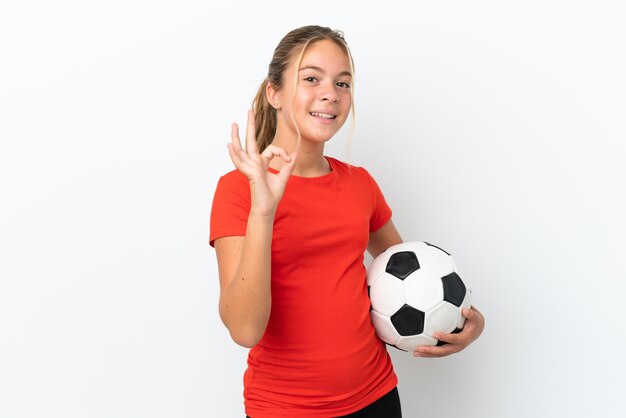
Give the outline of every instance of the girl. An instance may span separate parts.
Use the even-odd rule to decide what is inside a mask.
[[[251,348],[244,378],[245,413],[252,418],[275,417],[401,417],[396,377],[385,345],[377,337],[371,323],[363,257],[366,249],[374,258],[389,246],[403,242],[391,220],[391,211],[376,183],[366,170],[323,155],[324,145],[342,126],[353,108],[352,76],[354,72],[352,57],[342,34],[325,27],[307,26],[289,32],[276,47],[267,77],[260,87],[248,117],[244,150],[241,146],[237,124],[232,125],[232,142],[227,146],[236,169],[221,178],[216,189],[211,216],[210,244],[216,248],[220,281],[219,315],[236,343]],[[460,351],[479,336],[484,326],[483,316],[474,308],[463,312],[467,319],[462,333],[435,336],[449,344],[438,347],[420,347],[415,355],[421,357],[440,357]]]

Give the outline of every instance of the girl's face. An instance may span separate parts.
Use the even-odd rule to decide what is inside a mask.
[[[284,132],[293,138],[297,138],[297,132],[291,118],[291,112],[300,130],[302,141],[307,141],[321,143],[330,139],[344,124],[351,108],[351,86],[352,80],[349,59],[345,52],[331,40],[320,40],[309,45],[302,58],[299,68],[296,68],[297,62],[297,55],[284,74],[284,85],[282,89],[275,92],[274,100],[278,100],[281,109],[278,113],[278,133]]]

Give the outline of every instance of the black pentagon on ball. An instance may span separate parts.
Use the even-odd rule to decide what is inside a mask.
[[[460,307],[465,297],[466,293],[466,288],[463,282],[456,272],[450,274],[441,278],[442,284],[443,286],[444,300],[458,307]]]
[[[406,304],[390,317],[391,321],[398,333],[402,336],[407,336],[416,335],[422,333],[424,328],[424,322],[425,316],[424,312],[418,310]]]
[[[412,273],[420,268],[419,262],[415,253],[411,251],[403,251],[395,253],[389,258],[385,271],[390,274],[402,280],[403,280]]]

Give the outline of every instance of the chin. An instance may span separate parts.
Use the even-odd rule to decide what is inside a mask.
[[[302,136],[302,140],[305,140],[309,142],[318,143],[324,143],[330,140],[334,137],[335,133],[331,134],[333,135],[323,134],[311,135],[307,135],[303,134]]]
[[[330,140],[336,135],[339,130],[337,129],[330,130],[310,130],[307,132],[302,132],[302,138],[306,138],[314,142],[325,142]]]

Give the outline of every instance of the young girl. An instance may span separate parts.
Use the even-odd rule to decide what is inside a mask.
[[[216,249],[221,289],[219,305],[220,316],[236,343],[251,348],[244,378],[245,413],[252,418],[277,417],[401,417],[396,377],[385,345],[376,335],[370,320],[364,261],[365,250],[375,257],[388,247],[403,242],[391,220],[391,211],[376,183],[366,170],[324,155],[324,144],[342,127],[352,109],[352,89],[353,61],[342,33],[324,27],[306,26],[289,32],[276,47],[267,77],[260,87],[248,117],[244,150],[241,145],[237,124],[232,125],[232,139],[228,151],[236,169],[221,177],[216,190],[211,214],[210,243]],[[462,350],[480,335],[485,322],[482,315],[474,308],[464,311],[466,320],[463,332],[435,336],[449,344],[438,347],[420,347],[415,355],[419,357],[440,357]]]

